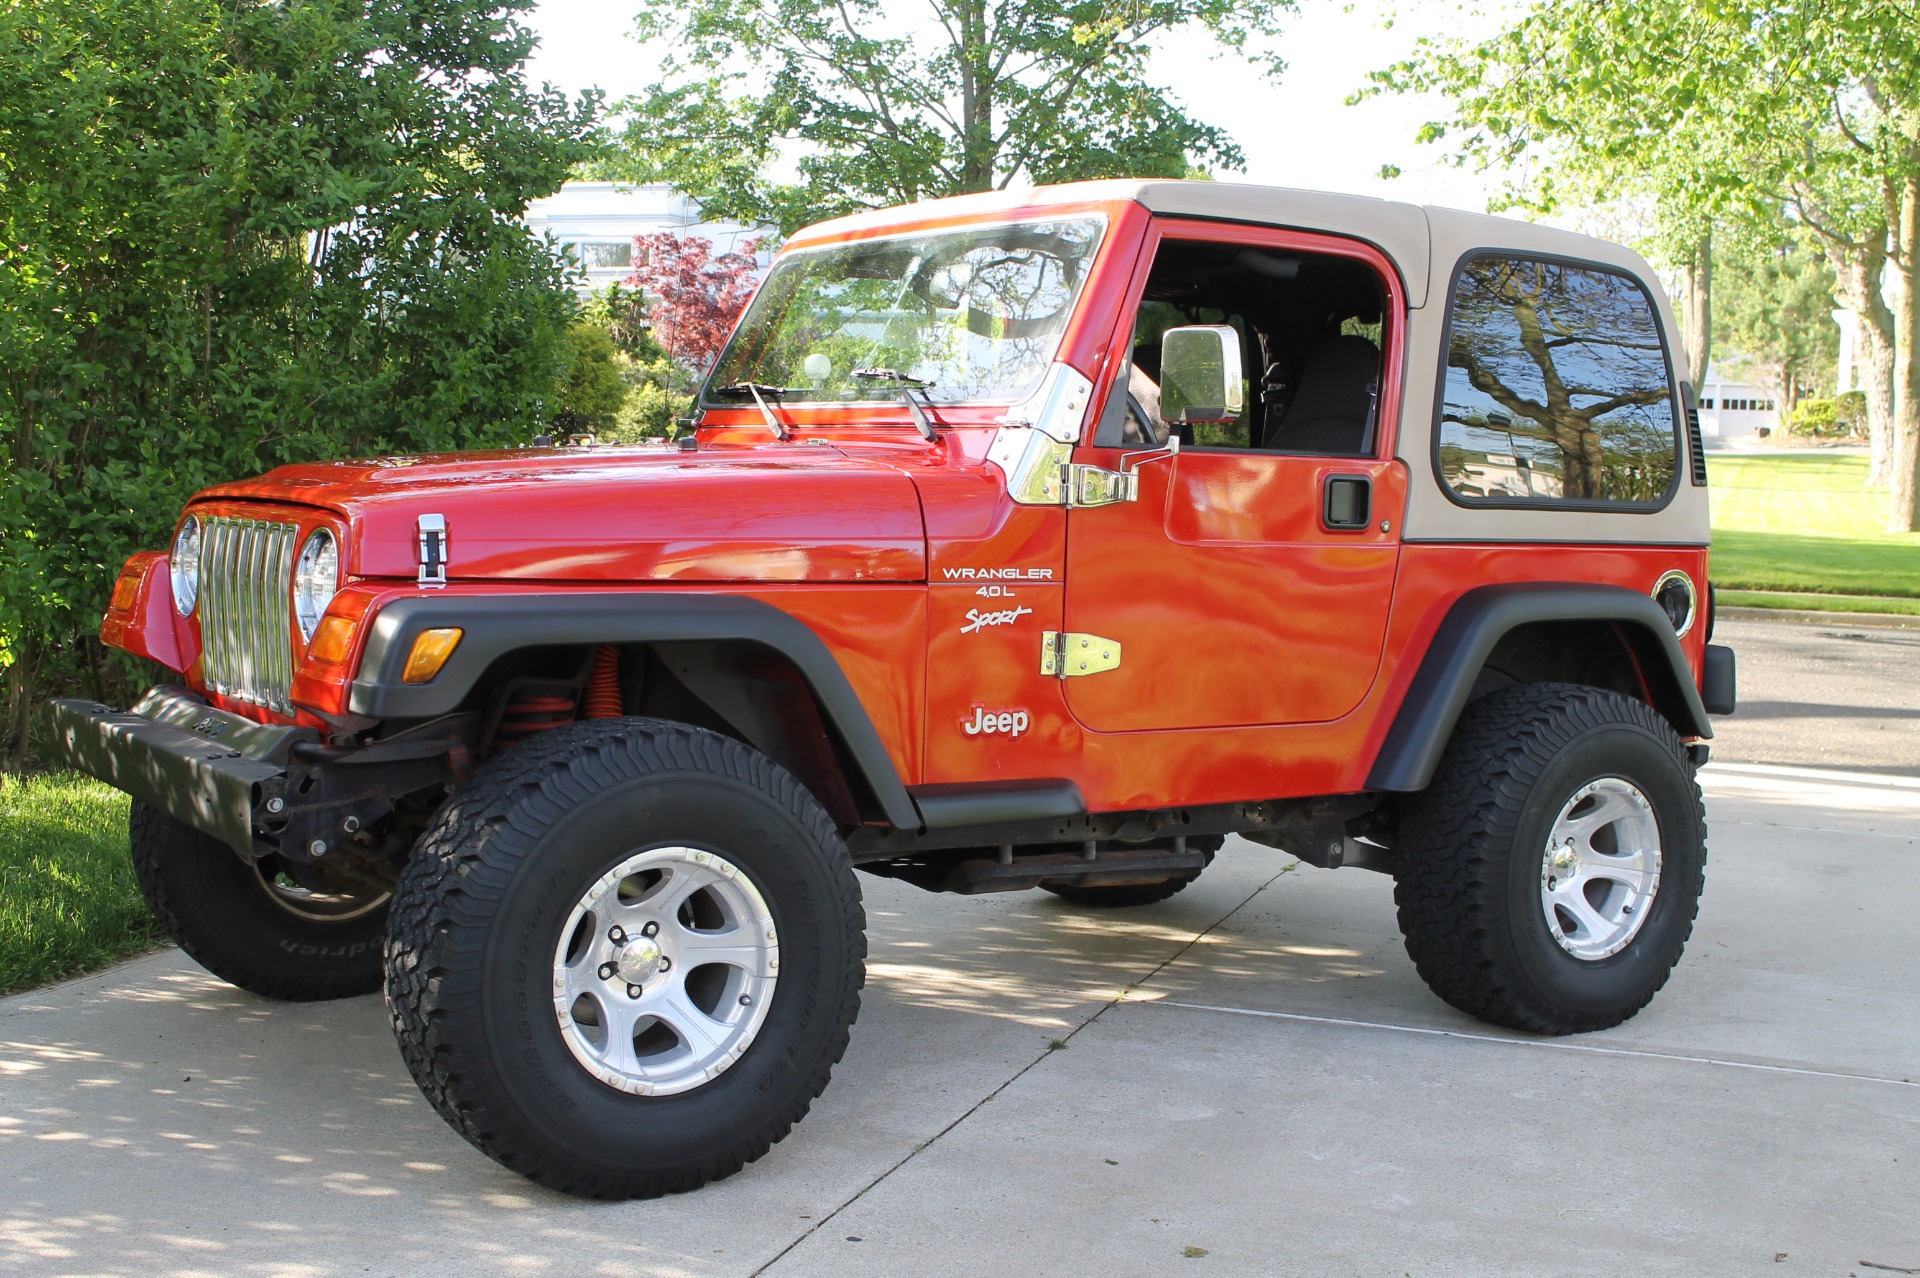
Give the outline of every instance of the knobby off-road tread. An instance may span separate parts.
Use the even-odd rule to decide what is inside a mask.
[[[381,988],[381,943],[386,921],[381,911],[331,925],[296,919],[266,899],[250,868],[227,845],[147,804],[135,800],[129,815],[130,852],[137,883],[158,922],[185,954],[214,975],[255,995],[283,1001],[324,1001],[370,993]]]
[[[1499,689],[1464,710],[1429,788],[1412,797],[1403,809],[1395,897],[1405,948],[1428,987],[1454,1007],[1491,1023],[1556,1036],[1604,1028],[1628,1019],[1647,1004],[1666,981],[1697,916],[1697,888],[1685,907],[1672,957],[1634,1005],[1617,1016],[1578,1015],[1547,1007],[1526,992],[1508,933],[1508,855],[1538,855],[1537,850],[1516,848],[1522,813],[1536,781],[1573,741],[1590,731],[1611,727],[1639,728],[1660,745],[1690,779],[1694,773],[1683,742],[1665,718],[1644,703],[1607,690],[1582,685],[1543,683]],[[1689,780],[1696,833],[1704,859],[1705,819],[1697,782]]]
[[[719,734],[662,719],[626,718],[584,722],[549,731],[490,760],[468,779],[416,845],[392,906],[386,955],[388,1009],[403,1058],[423,1094],[448,1123],[479,1150],[524,1176],[564,1192],[596,1198],[651,1197],[688,1190],[731,1174],[765,1153],[805,1116],[847,1048],[864,981],[865,929],[859,886],[845,845],[824,809],[792,775],[760,753]],[[468,950],[468,971],[489,917],[517,868],[551,826],[572,807],[610,785],[659,773],[703,773],[748,784],[798,821],[832,869],[837,898],[831,914],[844,922],[849,961],[839,975],[835,1031],[828,1050],[774,1121],[678,1174],[639,1177],[580,1167],[524,1140],[491,1105],[485,1045],[453,1038],[445,1029],[453,1012],[477,1013],[479,990],[447,979],[456,945]]]

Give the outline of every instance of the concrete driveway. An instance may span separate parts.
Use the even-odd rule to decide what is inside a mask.
[[[1723,617],[1716,626],[1715,641],[1732,645],[1738,654],[1739,713],[1715,723],[1714,758],[1920,776],[1920,618],[1891,619],[1870,617],[1802,622]]]
[[[1708,890],[1689,954],[1654,1005],[1620,1030],[1568,1040],[1520,1039],[1459,1016],[1427,994],[1398,945],[1388,879],[1361,870],[1315,871],[1236,840],[1195,887],[1159,907],[1101,915],[1036,895],[959,899],[869,881],[874,947],[863,1015],[829,1092],[783,1145],[732,1180],[671,1200],[610,1205],[568,1201],[490,1164],[431,1114],[404,1073],[375,997],[316,1007],[274,1004],[235,992],[169,951],[69,985],[0,1002],[0,1268],[16,1274],[511,1275],[1295,1274],[1881,1274],[1920,1271],[1920,965],[1912,940],[1920,887],[1920,780],[1714,764],[1705,774],[1713,832]]]

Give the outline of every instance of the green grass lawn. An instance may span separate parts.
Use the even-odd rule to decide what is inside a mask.
[[[1771,457],[1708,457],[1713,540],[1712,578],[1719,590],[1776,591],[1836,595],[1920,597],[1920,534],[1890,534],[1883,531],[1888,512],[1888,490],[1864,487],[1868,459],[1857,455],[1806,454]],[[1830,606],[1848,610],[1864,610],[1846,600],[1833,600]],[[1797,602],[1789,606],[1817,608],[1818,604]]]
[[[21,777],[0,775],[0,993],[28,988],[82,972],[152,948],[162,939],[134,880],[127,845],[128,798],[104,784],[68,773]]]

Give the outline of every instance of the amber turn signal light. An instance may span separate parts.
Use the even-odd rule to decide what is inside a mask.
[[[111,597],[110,610],[116,612],[126,612],[131,610],[136,602],[141,581],[140,574],[124,571],[116,583]]]
[[[342,665],[348,660],[353,644],[355,629],[355,620],[342,616],[330,614],[323,618],[308,648],[308,654],[314,660],[333,665]]]
[[[425,629],[415,640],[402,673],[403,684],[421,684],[431,681],[442,669],[457,647],[463,634],[461,627]]]

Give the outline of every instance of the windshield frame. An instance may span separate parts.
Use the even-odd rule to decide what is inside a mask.
[[[805,244],[780,251],[703,380],[695,406],[701,413],[738,411],[742,406],[738,399],[716,394],[718,376],[748,328],[748,323],[775,273],[791,260],[892,241],[967,234],[1050,223],[1081,222],[1095,226],[1082,266],[1081,277],[1046,360],[1029,385],[1009,395],[932,401],[936,412],[1022,403],[1045,379],[1047,366],[1059,361],[1105,255],[1114,240],[1116,218],[1104,207],[1075,206],[1058,208],[1035,208],[1025,215],[968,219],[934,224],[909,225],[875,234]],[[858,398],[789,400],[769,397],[788,413],[804,413],[813,410],[906,409],[893,382],[874,382],[872,394]]]

